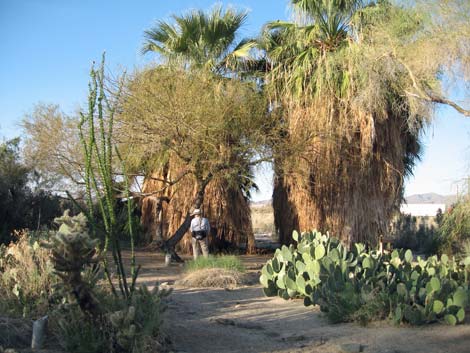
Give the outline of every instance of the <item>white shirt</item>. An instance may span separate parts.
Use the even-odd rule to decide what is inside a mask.
[[[208,234],[210,230],[210,225],[208,219],[206,218],[198,217],[194,217],[191,222],[190,230],[191,232],[205,230]]]

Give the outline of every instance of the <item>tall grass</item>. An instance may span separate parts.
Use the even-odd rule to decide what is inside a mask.
[[[469,250],[466,242],[470,242],[470,197],[465,197],[457,202],[453,207],[446,211],[440,229],[440,252],[449,254],[464,255]]]
[[[243,264],[239,258],[235,256],[210,256],[207,258],[203,257],[199,257],[195,260],[188,261],[185,266],[185,272],[192,272],[197,271],[203,269],[218,268],[228,270],[232,270],[240,272],[245,272],[245,268]]]
[[[3,246],[0,250],[0,296],[1,300],[0,309],[5,313],[15,316],[19,315],[26,316],[36,316],[44,314],[47,311],[49,298],[54,291],[54,287],[57,282],[57,276],[54,275],[52,265],[49,260],[50,255],[49,251],[39,246],[39,242],[26,231],[14,231],[15,242],[12,242],[8,247]]]

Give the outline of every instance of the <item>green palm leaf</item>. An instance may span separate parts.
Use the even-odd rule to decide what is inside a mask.
[[[158,21],[154,27],[144,32],[145,41],[142,50],[143,55],[150,52],[158,53],[164,59],[169,61],[180,60],[184,66],[191,65],[201,67],[206,66],[219,70],[228,66],[237,67],[237,61],[248,58],[250,50],[254,47],[254,43],[247,41],[236,42],[238,31],[247,20],[247,12],[229,8],[225,10],[220,6],[216,6],[209,12],[204,12],[200,10],[194,10],[179,16],[174,15],[171,22]]]

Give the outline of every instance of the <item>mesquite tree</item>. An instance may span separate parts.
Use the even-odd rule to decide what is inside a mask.
[[[161,244],[166,251],[175,255],[174,247],[188,230],[190,222],[190,209],[200,208],[203,203],[207,187],[214,180],[223,180],[229,184],[238,183],[244,172],[252,166],[271,157],[267,142],[272,137],[272,118],[267,112],[264,96],[253,84],[234,79],[223,78],[206,70],[185,70],[169,67],[159,67],[137,73],[125,84],[120,113],[117,117],[120,141],[127,163],[134,165],[135,171],[151,171],[172,163],[170,168],[174,173],[168,178],[161,178],[161,189],[151,193],[159,197],[168,187],[176,187],[189,180],[194,186],[186,196],[190,203],[190,208],[179,211],[184,214],[183,221],[176,231]]]

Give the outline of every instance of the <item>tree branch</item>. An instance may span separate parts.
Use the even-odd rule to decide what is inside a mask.
[[[453,101],[439,95],[434,92],[428,92],[419,86],[417,81],[412,71],[408,65],[402,61],[399,60],[402,65],[404,66],[407,71],[415,89],[418,93],[414,93],[406,91],[405,92],[407,95],[433,103],[442,104],[447,105],[453,108],[466,117],[470,117],[470,110],[464,108],[459,105]]]
[[[437,95],[433,93],[428,93],[428,95],[431,101],[435,103],[443,104],[448,105],[450,106],[463,115],[467,117],[470,117],[470,111],[469,109],[465,109],[456,103],[443,97]]]

